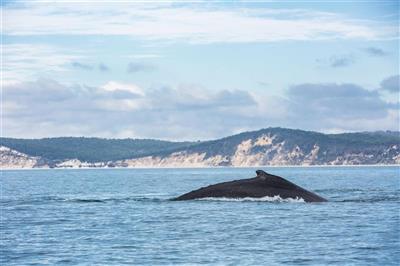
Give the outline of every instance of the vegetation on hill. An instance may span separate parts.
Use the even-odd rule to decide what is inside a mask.
[[[234,154],[239,144],[246,140],[250,139],[254,140],[263,135],[274,136],[274,142],[284,142],[287,149],[291,150],[296,147],[308,152],[313,149],[314,145],[318,145],[323,155],[320,160],[328,160],[346,152],[360,152],[368,150],[372,151],[381,152],[390,145],[400,144],[400,133],[387,131],[335,134],[325,134],[309,131],[297,130],[281,128],[268,128],[256,131],[246,132],[216,140],[200,142],[175,142],[146,139],[110,139],[75,137],[66,137],[35,139],[26,139],[0,138],[0,144],[31,156],[39,156],[47,159],[54,160],[78,159],[82,161],[93,162],[104,162],[135,158],[147,156],[167,156],[174,152],[181,151],[185,151],[189,153],[206,153],[206,157],[218,155],[230,155]]]
[[[204,142],[191,146],[186,149],[190,152],[196,152],[201,153],[205,152],[207,157],[218,155],[224,156],[233,154],[240,143],[246,140],[250,139],[254,140],[263,135],[267,135],[274,136],[276,142],[284,142],[287,148],[292,149],[297,146],[304,150],[311,150],[316,143],[321,149],[336,155],[345,151],[355,151],[365,149],[375,149],[379,147],[400,144],[400,135],[393,132],[375,132],[355,133],[333,134],[325,134],[316,132],[281,128],[268,128],[256,131],[246,132],[216,140]]]
[[[93,162],[106,161],[110,161],[147,156],[155,153],[171,151],[180,148],[186,148],[193,144],[190,142],[174,142],[146,139],[109,139],[95,138],[73,137],[60,137],[56,138],[28,139],[1,138],[0,142],[2,146],[5,146],[31,156],[39,156],[53,160],[78,159],[82,161]]]

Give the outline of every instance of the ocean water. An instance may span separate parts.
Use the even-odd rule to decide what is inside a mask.
[[[400,265],[400,167],[347,167],[273,168],[263,167],[265,171],[282,176],[328,199],[328,203],[303,203],[299,200],[283,201],[276,197],[259,200],[216,200],[212,199],[176,202],[167,199],[212,183],[255,176],[255,168],[167,169],[129,169],[47,170],[1,171],[1,186],[1,230],[0,265],[125,265],[193,265],[200,264],[225,265]]]

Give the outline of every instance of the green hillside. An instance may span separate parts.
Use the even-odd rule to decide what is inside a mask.
[[[27,139],[1,138],[0,142],[2,146],[5,146],[23,153],[33,156],[39,156],[53,160],[61,160],[77,158],[82,161],[92,162],[117,160],[140,157],[161,152],[169,152],[181,148],[186,148],[193,144],[190,142],[174,142],[145,139],[109,139],[95,138],[73,137],[60,137],[58,138]]]
[[[40,156],[47,159],[54,160],[77,159],[88,162],[111,161],[141,157],[153,155],[158,156],[167,156],[173,152],[180,151],[185,151],[189,153],[205,153],[207,157],[218,155],[227,156],[234,154],[239,144],[244,141],[250,139],[254,140],[263,135],[274,136],[274,141],[278,143],[285,143],[285,149],[292,150],[297,147],[307,152],[311,151],[316,144],[320,147],[320,161],[333,160],[336,156],[347,153],[359,153],[368,151],[378,155],[383,153],[389,147],[400,143],[400,132],[368,132],[337,134],[324,134],[316,132],[281,128],[267,128],[256,131],[246,132],[212,141],[196,142],[175,142],[146,139],[110,139],[75,137],[67,137],[35,139],[0,138],[1,145],[8,147],[31,156]],[[264,152],[263,147],[255,147],[254,152]]]

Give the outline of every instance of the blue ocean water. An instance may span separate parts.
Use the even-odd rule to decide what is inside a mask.
[[[254,168],[176,169],[132,169],[48,170],[1,171],[1,234],[0,265],[40,265],[47,264],[70,265],[120,265],[124,264],[151,265],[199,264],[238,265],[398,265],[400,260],[400,167],[348,167],[272,168],[264,167],[265,171],[282,176],[330,200],[326,203],[311,203],[268,201],[239,201],[201,200],[177,202],[167,199],[212,183],[255,176]]]

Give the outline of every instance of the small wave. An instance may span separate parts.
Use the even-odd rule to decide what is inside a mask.
[[[318,189],[313,191],[316,193],[339,193],[356,192],[361,192],[365,191],[365,190],[354,188],[341,188],[337,189],[333,188],[328,188],[330,189]],[[369,191],[371,191],[370,189]]]
[[[63,198],[54,196],[44,196],[42,197],[20,198],[12,199],[1,199],[0,202],[1,204],[14,205],[12,204],[19,205],[35,205],[46,204],[49,202],[53,202],[65,200]]]
[[[384,196],[380,197],[362,198],[355,198],[349,199],[337,200],[336,202],[345,202],[362,203],[370,203],[389,202],[398,202],[400,201],[400,197],[396,196]]]
[[[84,203],[103,203],[107,201],[108,200],[94,199],[68,199],[70,200],[65,199],[64,201],[70,201]]]
[[[63,199],[63,201],[79,203],[107,203],[111,202],[115,203],[126,202],[134,201],[139,202],[143,202],[147,201],[152,202],[162,201],[162,199],[160,198],[149,197],[137,196],[132,196],[134,197],[110,198],[69,198]]]
[[[258,198],[252,197],[237,198],[217,197],[208,197],[196,199],[198,201],[219,201],[238,202],[276,202],[297,203],[303,203],[305,202],[303,198],[295,197],[297,198],[282,198],[278,195],[272,197],[268,196]]]
[[[141,202],[157,202],[167,200],[160,197],[151,197],[139,195],[129,197],[95,197],[91,198],[87,197],[64,197],[50,196],[27,198],[17,199],[13,199],[1,200],[0,203],[3,204],[18,206],[21,205],[36,205],[56,203],[78,203],[83,204],[88,203],[119,203],[132,201]]]
[[[386,191],[384,189],[376,188],[367,188],[363,189],[357,188],[329,188],[327,189],[318,189],[313,191],[316,193],[343,193],[362,192],[367,193],[376,192],[382,192]]]

